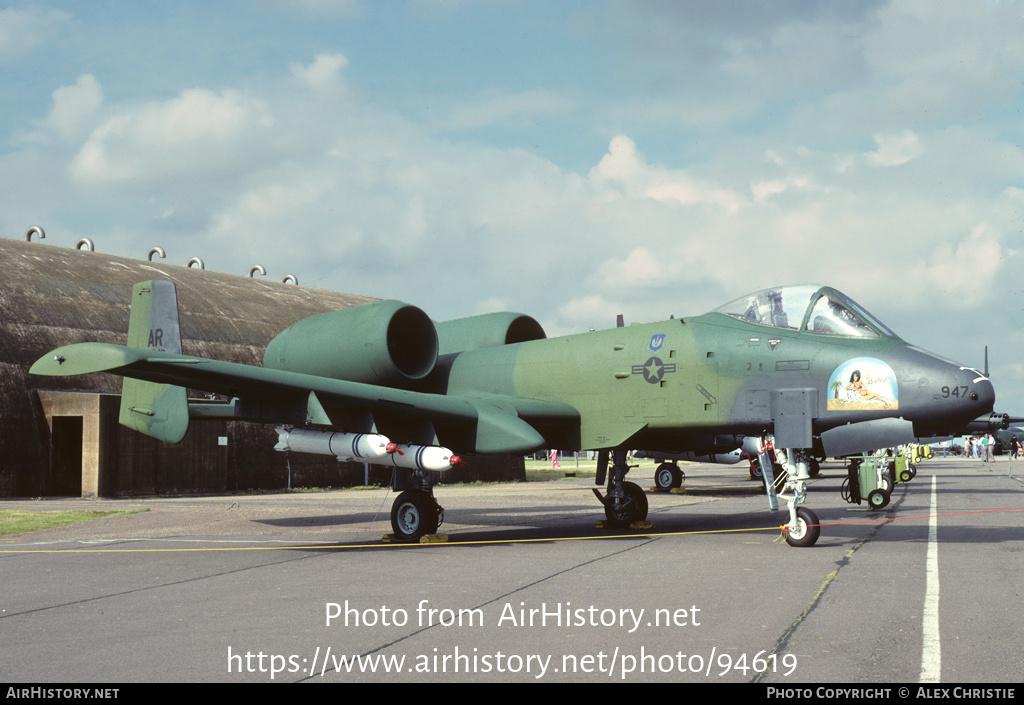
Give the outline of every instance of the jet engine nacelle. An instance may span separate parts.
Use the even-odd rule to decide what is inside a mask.
[[[399,301],[387,300],[304,318],[278,334],[267,347],[264,356],[264,367],[337,379],[389,386],[397,386],[426,377],[435,368],[438,352],[438,339],[433,323],[421,309]]]
[[[436,327],[439,343],[439,354],[443,355],[453,353],[543,339],[547,337],[541,325],[533,318],[527,315],[510,312],[495,312],[438,323]]]

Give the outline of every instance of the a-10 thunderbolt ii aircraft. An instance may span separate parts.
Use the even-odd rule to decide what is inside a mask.
[[[798,286],[767,289],[738,299],[708,314],[548,339],[535,319],[515,313],[495,313],[434,324],[420,308],[397,301],[382,301],[302,319],[276,336],[266,349],[262,368],[182,355],[175,287],[169,280],[155,280],[134,286],[127,346],[80,342],[44,355],[30,370],[37,375],[73,375],[105,371],[124,376],[120,422],[171,444],[182,439],[192,418],[228,418],[280,424],[278,449],[319,453],[395,466],[392,523],[397,539],[411,541],[436,531],[444,513],[434,498],[432,472],[459,462],[456,453],[527,453],[542,448],[600,451],[597,482],[607,493],[595,491],[612,525],[623,526],[647,518],[647,499],[638,485],[627,481],[626,448],[704,454],[729,452],[745,444],[763,453],[759,439],[772,435],[778,460],[790,472],[781,496],[788,501],[787,541],[794,546],[813,545],[819,533],[817,516],[804,505],[808,458],[851,454],[926,438],[1006,426],[1008,418],[993,414],[994,388],[983,372],[945,360],[905,342],[850,298],[830,287]],[[232,401],[219,404],[188,402],[186,388],[226,395]],[[769,508],[779,508],[769,482]],[[771,468],[765,453],[761,466]]]

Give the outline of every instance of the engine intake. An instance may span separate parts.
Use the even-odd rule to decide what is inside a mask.
[[[439,354],[443,355],[542,339],[547,338],[543,328],[535,319],[527,315],[510,312],[497,312],[437,323],[436,327],[439,343]]]
[[[435,368],[438,352],[438,338],[433,323],[420,308],[398,301],[388,300],[308,317],[297,322],[277,335],[267,347],[264,356],[264,367],[345,380],[393,386],[424,378]]]

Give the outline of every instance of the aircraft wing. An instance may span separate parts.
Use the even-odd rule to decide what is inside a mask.
[[[545,440],[529,421],[579,421],[579,412],[571,405],[502,396],[469,397],[427,393],[158,351],[103,343],[80,343],[58,348],[39,359],[30,370],[31,375],[64,376],[104,372],[175,388],[195,388],[236,398],[242,411],[234,416],[248,416],[244,409],[261,408],[266,421],[336,426],[325,409],[341,409],[353,412],[364,411],[387,418],[429,422],[459,429],[458,437],[464,438],[462,452],[495,453],[529,452],[545,446]],[[149,434],[174,442],[184,436],[184,427],[168,438],[156,433]],[[154,416],[152,408],[134,409],[142,416]],[[163,411],[180,417],[182,410],[171,408]],[[193,412],[193,416],[216,416]]]

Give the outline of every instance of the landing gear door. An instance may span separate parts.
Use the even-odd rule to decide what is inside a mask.
[[[773,390],[771,398],[771,412],[774,425],[775,447],[807,449],[813,446],[813,420],[817,417],[818,403],[818,391],[812,388]]]

